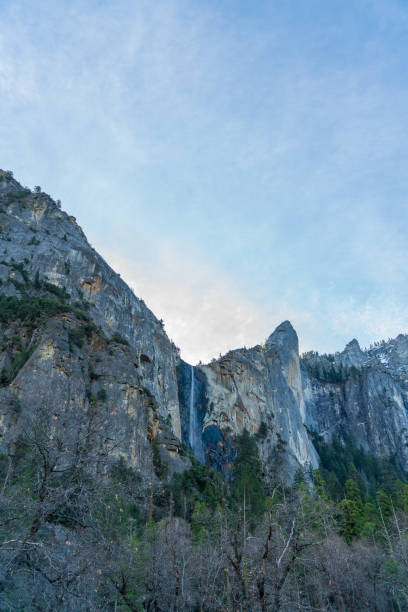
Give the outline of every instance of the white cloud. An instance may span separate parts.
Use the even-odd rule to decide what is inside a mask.
[[[322,303],[322,296],[314,294],[315,304],[303,304],[282,295],[277,295],[266,304],[261,305],[254,300],[232,279],[221,273],[219,269],[205,264],[199,259],[186,258],[184,254],[175,250],[170,246],[165,246],[156,252],[156,256],[147,263],[147,259],[133,258],[101,248],[101,252],[108,262],[157,316],[163,319],[168,336],[181,348],[181,356],[189,362],[196,363],[200,360],[206,362],[232,349],[262,344],[282,321],[289,319],[299,335],[300,352],[312,349],[330,352],[342,348],[355,331],[352,322],[359,326],[359,332],[375,331],[375,326],[369,327],[369,316],[356,318],[357,305],[351,300],[346,304],[330,307],[322,316],[316,316],[316,303]],[[339,345],[333,346],[336,339]]]
[[[169,248],[163,248],[157,255],[157,259],[149,265],[146,261],[134,260],[109,252],[103,253],[108,262],[134,290],[137,296],[142,298],[158,318],[163,318],[168,335],[181,349],[182,358],[194,364],[200,360],[207,362],[212,358],[231,349],[262,343],[271,330],[263,311],[226,278],[221,276],[217,270],[209,268],[197,261],[193,261]]]
[[[351,297],[336,304],[332,312],[332,332],[350,338],[356,337],[362,346],[366,346],[374,341],[394,337],[401,333],[408,333],[408,311],[400,302],[391,296],[387,298],[369,296],[365,302],[359,303]]]
[[[314,291],[303,300],[298,296],[276,295],[266,304],[257,303],[232,279],[220,273],[219,269],[205,264],[199,259],[186,258],[184,254],[167,245],[160,248],[147,264],[147,259],[133,258],[107,250],[99,249],[108,262],[146,303],[158,318],[163,318],[168,335],[181,349],[181,356],[190,363],[207,362],[231,349],[262,344],[280,322],[289,318],[299,337],[300,352],[317,349],[320,353],[342,350],[347,342],[356,337],[363,348],[375,340],[386,339],[408,331],[408,311],[394,297],[369,296],[359,301],[353,296],[341,300],[327,288],[327,292]]]

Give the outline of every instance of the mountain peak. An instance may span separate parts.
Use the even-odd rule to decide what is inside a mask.
[[[339,357],[339,361],[344,365],[349,366],[360,366],[365,359],[365,354],[361,349],[358,341],[355,337],[345,346],[344,350],[340,353]]]
[[[274,347],[278,348],[284,345],[288,348],[298,350],[298,338],[297,334],[289,320],[286,320],[279,325],[278,325],[274,331],[269,337],[266,342],[266,346],[269,348]]]
[[[361,351],[361,349],[358,340],[355,338],[353,338],[345,347],[344,351],[357,350]]]

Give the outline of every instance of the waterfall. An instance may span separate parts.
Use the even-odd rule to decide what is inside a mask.
[[[191,449],[196,459],[205,464],[205,454],[202,440],[201,425],[198,413],[198,407],[196,399],[196,395],[198,395],[198,403],[200,400],[200,385],[198,385],[197,394],[195,387],[195,371],[194,366],[190,365],[190,387],[189,410],[189,417],[188,440]]]
[[[189,410],[189,440],[190,446],[194,453],[196,446],[196,413],[194,401],[194,366],[192,365],[190,366],[191,372],[190,397]]]

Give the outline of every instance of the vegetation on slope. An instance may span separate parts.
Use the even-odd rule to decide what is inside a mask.
[[[3,330],[14,323],[19,322],[19,335],[14,335],[10,340],[5,333],[2,343],[1,348],[9,353],[9,365],[3,368],[0,374],[0,385],[9,385],[37,347],[31,340],[35,329],[43,325],[51,318],[58,315],[72,313],[80,323],[78,329],[69,329],[69,336],[70,346],[82,346],[86,337],[89,338],[93,332],[101,333],[86,312],[90,305],[83,301],[73,304],[68,301],[70,297],[65,288],[61,288],[45,280],[41,280],[37,271],[34,280],[30,280],[28,273],[24,267],[24,262],[17,263],[13,261],[8,263],[3,261],[1,263],[18,271],[24,279],[24,285],[14,279],[10,279],[19,291],[21,296],[0,295],[0,321],[4,326]],[[22,329],[26,331],[24,342],[21,336]]]
[[[276,473],[276,480],[267,491],[263,485],[257,446],[247,431],[236,440],[237,456],[230,482],[223,481],[221,474],[193,460],[190,470],[174,476],[170,483],[154,483],[154,514],[149,521],[150,486],[144,487],[141,475],[125,465],[123,461],[97,455],[99,418],[92,405],[75,420],[74,429],[65,439],[50,435],[52,420],[49,414],[37,414],[10,454],[0,457],[0,483],[3,493],[0,500],[0,608],[6,610],[115,610],[119,611],[164,610],[283,610],[306,609],[333,610],[408,610],[407,488],[397,467],[389,477],[392,461],[383,464],[354,448],[351,441],[344,447],[319,442],[323,468],[313,473],[314,491],[306,484],[307,475],[299,472],[292,487],[284,487]],[[328,475],[335,474],[340,485],[333,489]]]

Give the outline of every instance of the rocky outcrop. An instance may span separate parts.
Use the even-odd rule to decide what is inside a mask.
[[[394,340],[382,343],[366,351],[361,350],[356,340],[348,344],[342,353],[330,356],[306,355],[302,360],[302,370],[304,385],[306,423],[309,429],[320,434],[329,442],[334,434],[344,441],[346,437],[353,439],[357,445],[369,452],[378,456],[394,456],[404,469],[408,471],[408,379],[407,375],[408,357],[408,336],[400,335]]]
[[[211,462],[220,467],[228,468],[234,457],[233,439],[246,429],[257,438],[266,477],[271,471],[282,470],[282,475],[293,474],[299,466],[318,466],[318,457],[304,425],[305,409],[300,366],[297,334],[287,320],[279,326],[268,339],[265,346],[231,351],[221,358],[205,366],[195,366],[196,375],[201,377],[204,399],[201,403],[200,414],[204,413],[202,430],[204,447]]]
[[[203,426],[202,440],[210,461],[222,468],[228,467],[234,457],[233,439],[245,429],[257,437],[265,474],[281,469],[286,478],[293,476],[298,467],[318,467],[319,459],[313,444],[314,435],[319,434],[329,443],[335,434],[342,442],[351,439],[366,451],[378,456],[395,457],[403,469],[408,470],[408,336],[401,335],[387,343],[382,343],[364,352],[354,338],[342,352],[331,355],[320,355],[314,351],[299,357],[297,334],[289,322],[285,320],[270,336],[263,347],[235,350],[205,366],[196,367],[195,372],[201,376],[203,388],[200,410]],[[280,461],[275,461],[280,452]]]
[[[0,450],[7,451],[19,430],[41,412],[65,440],[70,435],[79,435],[76,425],[84,420],[84,414],[98,422],[95,453],[123,456],[130,465],[144,474],[149,474],[150,455],[149,441],[162,430],[181,438],[176,371],[178,356],[176,348],[169,340],[161,324],[141,300],[137,298],[122,280],[92,248],[75,219],[64,212],[47,194],[30,192],[14,180],[10,173],[0,172],[0,270],[2,303],[0,337],[1,344],[0,363],[2,370],[2,385],[0,389]],[[16,317],[12,309],[23,308],[23,315]],[[7,308],[14,295],[15,301],[9,314]]]

